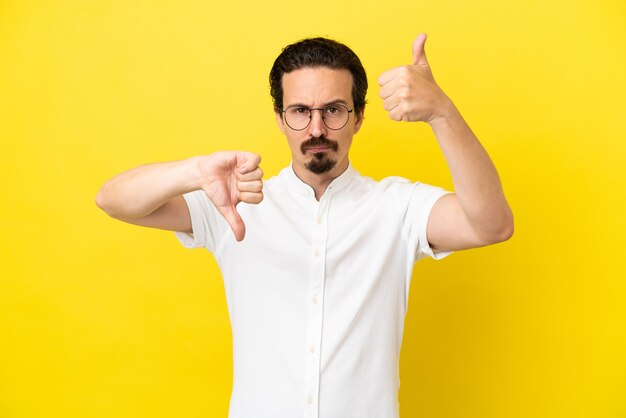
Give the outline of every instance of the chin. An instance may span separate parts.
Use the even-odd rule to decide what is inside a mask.
[[[337,161],[326,157],[325,153],[315,153],[313,159],[305,164],[305,168],[310,171],[316,174],[323,174],[328,172],[332,170],[336,165]]]

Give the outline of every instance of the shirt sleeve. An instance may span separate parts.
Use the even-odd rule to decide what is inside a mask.
[[[428,242],[427,235],[427,227],[430,214],[434,205],[438,199],[447,194],[452,193],[441,188],[422,183],[415,183],[412,188],[405,215],[405,227],[408,231],[408,237],[411,248],[415,248],[415,261],[428,256],[437,260],[441,259],[452,253],[452,251],[440,252],[435,252]]]
[[[192,224],[192,234],[176,231],[175,234],[181,244],[187,248],[198,248],[203,247],[214,253],[219,243],[228,229],[228,226],[225,220],[212,203],[203,190],[197,190],[183,195],[188,207]]]

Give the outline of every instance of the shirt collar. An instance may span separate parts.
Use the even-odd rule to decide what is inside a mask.
[[[354,177],[356,173],[356,171],[349,162],[347,169],[337,177],[331,181],[326,190],[325,194],[329,193],[333,194],[341,190],[347,186]],[[286,171],[288,184],[298,193],[314,197],[315,195],[313,188],[301,180],[295,173],[293,169],[293,163],[292,161]]]

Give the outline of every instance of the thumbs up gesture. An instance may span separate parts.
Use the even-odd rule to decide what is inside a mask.
[[[241,217],[236,208],[237,204],[241,202],[257,204],[263,200],[262,185],[263,172],[259,166],[261,159],[259,155],[247,152],[233,151],[221,151],[199,159],[199,169],[201,186],[222,216],[226,219],[238,242],[244,239],[245,233],[245,226]]]
[[[416,122],[421,121],[430,122],[438,116],[442,108],[449,99],[436,83],[427,60],[424,48],[427,36],[426,34],[420,34],[413,43],[413,64],[394,68],[385,72],[378,78],[378,82],[381,87],[379,94],[384,102],[384,109],[389,112],[389,116],[392,120]]]

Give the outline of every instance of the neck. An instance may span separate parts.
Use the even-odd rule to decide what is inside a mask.
[[[298,178],[313,189],[315,194],[315,198],[319,201],[325,192],[328,186],[333,180],[341,175],[348,168],[348,159],[345,163],[337,164],[333,169],[326,173],[316,174],[310,171],[304,167],[293,165],[293,169]]]

